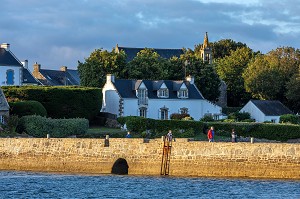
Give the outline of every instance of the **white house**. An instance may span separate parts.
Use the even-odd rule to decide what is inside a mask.
[[[14,54],[10,51],[10,44],[6,43],[2,43],[0,47],[0,86],[17,85],[37,85],[38,83],[37,81],[32,75],[28,69],[28,62],[26,59],[23,64],[18,60]]]
[[[103,88],[103,102],[101,112],[106,112],[118,115],[118,117],[123,116],[139,116],[156,119],[170,119],[170,115],[173,113],[187,113],[196,120],[198,120],[206,115],[211,115],[218,119],[218,117],[222,115],[222,108],[212,103],[204,98],[194,83],[194,78],[189,77],[185,80],[178,81],[164,80],[129,80],[115,79],[114,75],[107,75],[107,80]]]
[[[256,120],[255,121],[257,122],[261,122],[270,121],[274,123],[279,123],[280,116],[286,114],[293,114],[291,110],[290,110],[279,101],[275,100],[251,100],[240,110],[241,114],[242,112],[246,112],[250,113],[251,118]]]

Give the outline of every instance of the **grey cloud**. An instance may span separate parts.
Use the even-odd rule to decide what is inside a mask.
[[[36,61],[40,62],[44,67],[57,69],[62,64],[76,69],[78,60],[83,61],[94,49],[101,48],[111,50],[117,43],[124,46],[139,47],[170,48],[193,48],[195,44],[202,43],[205,31],[209,32],[210,42],[228,38],[245,43],[255,50],[260,50],[267,52],[279,46],[287,45],[299,48],[299,21],[299,5],[294,0],[270,1],[264,0],[257,4],[203,3],[199,1],[185,0],[110,0],[74,0],[70,1],[64,0],[2,0],[1,6],[2,14],[0,21],[0,43],[8,42],[12,44],[12,50],[19,59],[29,59],[30,64]],[[279,29],[293,27],[292,31],[280,32]]]

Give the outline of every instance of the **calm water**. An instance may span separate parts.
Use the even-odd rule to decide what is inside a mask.
[[[14,172],[0,172],[0,197],[3,198],[153,198],[157,199],[164,198],[273,198],[291,198],[300,199],[300,181],[272,180],[258,180],[236,179],[188,178],[168,177],[132,176],[100,175],[102,176],[78,175],[52,174],[42,173]]]

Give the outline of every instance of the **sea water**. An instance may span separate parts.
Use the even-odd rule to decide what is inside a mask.
[[[60,174],[44,173],[18,172],[0,171],[0,198],[125,198],[152,198],[156,199],[167,198],[256,198],[285,198],[300,199],[300,181],[294,180],[276,180],[254,179],[237,179],[205,178],[175,177],[170,176],[166,177],[157,176],[103,175],[82,175]]]

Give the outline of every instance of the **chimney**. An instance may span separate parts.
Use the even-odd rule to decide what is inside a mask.
[[[2,43],[1,45],[1,49],[2,48],[6,49],[6,51],[10,51],[10,44],[6,43]]]
[[[38,77],[39,76],[39,72],[41,68],[41,65],[36,62],[35,63],[33,66],[33,75],[34,77]]]
[[[66,72],[67,70],[67,66],[62,66],[61,65],[60,70]]]
[[[111,74],[107,74],[107,79],[106,83],[114,83],[115,81],[115,76]]]
[[[189,84],[194,84],[194,77],[190,75],[186,77],[186,81],[189,81],[191,83]]]
[[[22,63],[23,67],[27,69],[28,69],[28,60],[24,60]]]

